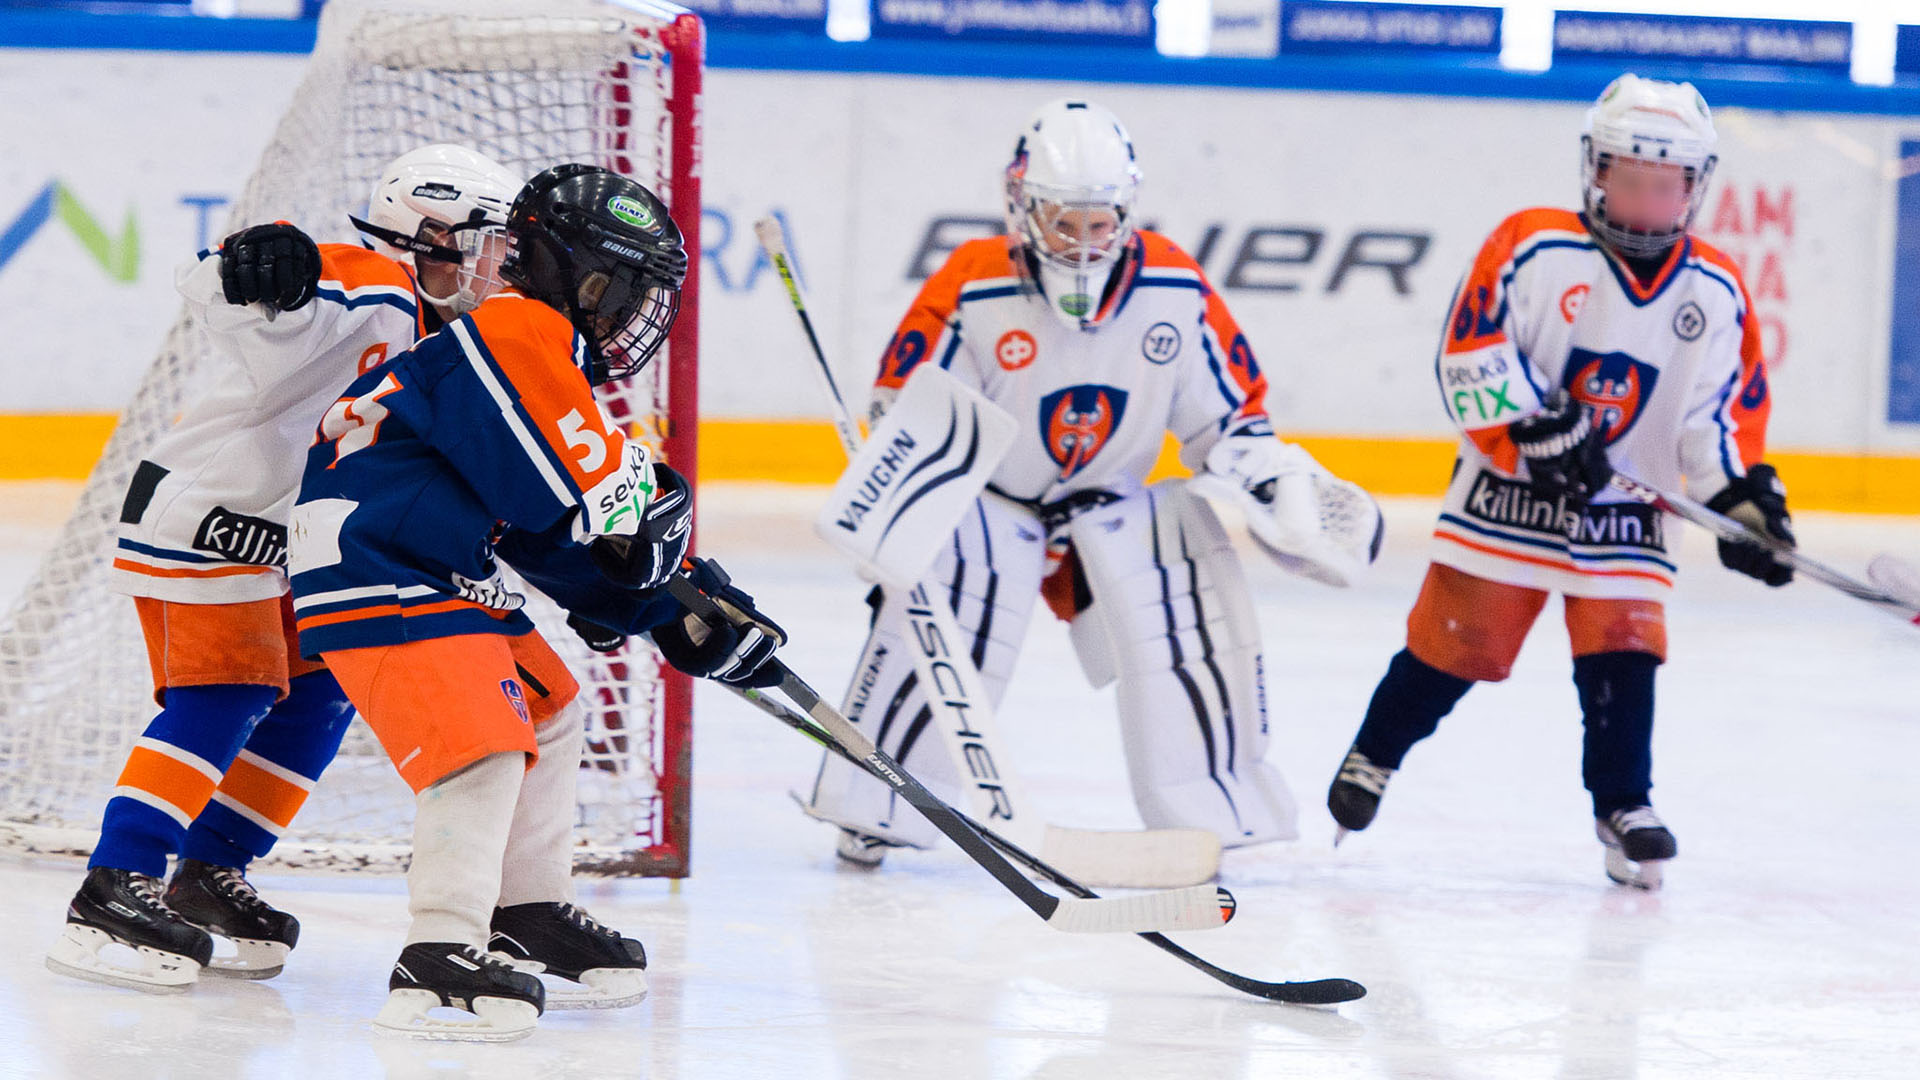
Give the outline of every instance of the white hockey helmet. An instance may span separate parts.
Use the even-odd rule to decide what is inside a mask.
[[[1017,247],[1016,262],[1025,270],[1037,271],[1039,293],[1053,314],[1078,329],[1092,329],[1098,322],[1102,296],[1132,237],[1134,203],[1141,178],[1128,132],[1113,113],[1095,103],[1063,98],[1042,106],[1022,129],[1005,174],[1007,228]]]
[[[439,143],[411,150],[389,163],[371,191],[367,220],[352,219],[376,251],[402,261],[412,255],[417,272],[423,259],[458,264],[457,285],[451,296],[434,295],[416,273],[423,297],[459,315],[468,312],[503,285],[496,272],[507,250],[506,214],[523,180],[493,160],[460,145]]]
[[[1590,226],[1601,239],[1623,255],[1644,258],[1658,257],[1678,242],[1691,225],[1703,203],[1717,158],[1715,149],[1717,138],[1708,106],[1693,84],[1647,79],[1628,73],[1613,80],[1588,112],[1581,141],[1584,203]],[[1633,219],[1619,208],[1610,213],[1602,183],[1615,163],[1638,162],[1654,166],[1676,167],[1685,186],[1671,202],[1671,218],[1663,208],[1656,223]]]

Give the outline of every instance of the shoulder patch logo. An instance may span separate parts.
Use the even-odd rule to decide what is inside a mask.
[[[1080,473],[1108,442],[1121,421],[1128,398],[1127,390],[1096,384],[1083,384],[1060,389],[1044,396],[1039,404],[1039,419],[1046,448],[1053,461],[1060,466],[1060,479],[1064,481]]]
[[[1701,308],[1696,302],[1689,300],[1680,307],[1674,317],[1673,330],[1681,340],[1691,342],[1698,339],[1704,332],[1707,326],[1707,320]]]
[[[1017,371],[1030,365],[1037,357],[1037,343],[1031,334],[1021,329],[1012,329],[1001,335],[994,346],[994,355],[999,366],[1006,371]]]
[[[1172,362],[1178,355],[1182,346],[1182,337],[1178,329],[1171,323],[1162,321],[1154,324],[1144,334],[1141,345],[1143,355],[1150,362],[1157,365],[1164,365]]]
[[[1569,324],[1574,323],[1591,290],[1589,284],[1581,283],[1568,288],[1561,296],[1559,302],[1559,310],[1564,320]]]

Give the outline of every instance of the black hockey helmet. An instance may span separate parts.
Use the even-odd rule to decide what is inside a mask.
[[[688,262],[681,235],[663,202],[643,185],[598,166],[574,163],[553,166],[525,184],[509,209],[506,228],[513,244],[500,270],[502,277],[528,295],[565,314],[590,347],[588,380],[595,385],[635,374],[658,351],[675,319]]]

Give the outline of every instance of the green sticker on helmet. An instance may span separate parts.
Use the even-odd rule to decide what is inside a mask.
[[[655,215],[643,202],[626,196],[614,196],[607,202],[607,208],[618,220],[641,229],[650,230],[655,228],[657,223]]]
[[[1059,301],[1059,307],[1066,314],[1077,318],[1082,317],[1092,310],[1093,304],[1092,298],[1088,295],[1083,293],[1071,293],[1061,297]]]

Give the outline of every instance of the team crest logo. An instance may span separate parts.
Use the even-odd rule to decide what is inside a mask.
[[[1037,343],[1031,334],[1019,329],[1012,329],[1000,336],[994,348],[995,357],[1000,367],[1007,371],[1019,370],[1031,364],[1037,357]]]
[[[1157,365],[1167,365],[1176,358],[1181,348],[1182,340],[1180,332],[1173,324],[1166,322],[1157,322],[1148,329],[1143,337],[1141,346],[1143,354],[1148,361]]]
[[[1690,342],[1696,340],[1704,333],[1707,323],[1704,313],[1697,303],[1690,300],[1680,307],[1675,316],[1672,329],[1681,340]]]
[[[512,707],[523,723],[530,723],[530,715],[524,695],[518,682],[512,678],[500,681],[500,687]]]
[[[1622,352],[1600,354],[1576,348],[1571,351],[1563,383],[1573,397],[1590,407],[1596,423],[1604,433],[1607,443],[1611,444],[1624,437],[1637,421],[1653,392],[1659,370]]]
[[[1061,389],[1043,397],[1040,403],[1039,416],[1048,453],[1061,470],[1060,479],[1066,480],[1081,472],[1107,443],[1121,421],[1128,395],[1126,391],[1114,387],[1095,384],[1082,384]]]

